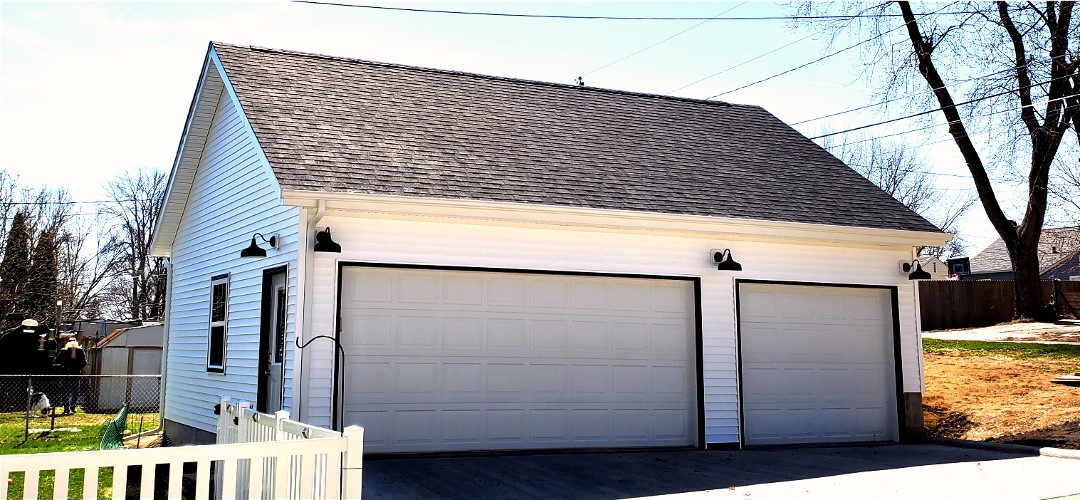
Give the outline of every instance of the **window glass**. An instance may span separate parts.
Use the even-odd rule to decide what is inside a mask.
[[[210,315],[208,329],[207,371],[220,373],[224,373],[226,353],[226,343],[228,308],[228,276],[212,278],[210,296]]]

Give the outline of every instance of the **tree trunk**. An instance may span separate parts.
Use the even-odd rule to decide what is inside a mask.
[[[1041,284],[1037,249],[1038,241],[1028,242],[1019,237],[1010,248],[1010,257],[1013,269],[1015,292],[1015,306],[1014,319],[1045,320],[1055,319],[1049,313],[1050,309],[1043,302],[1043,296]]]

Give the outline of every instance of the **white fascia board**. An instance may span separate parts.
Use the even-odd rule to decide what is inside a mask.
[[[337,215],[362,214],[367,217],[424,219],[476,224],[570,227],[585,230],[600,230],[714,237],[738,240],[771,241],[794,243],[830,244],[848,246],[889,247],[943,246],[953,237],[949,233],[882,229],[816,224],[617,210],[466,200],[284,190],[283,204],[306,208],[316,207],[320,200],[324,201],[328,213]]]
[[[210,55],[212,44],[208,50],[203,62],[196,88],[186,116],[183,132],[175,154],[174,160],[167,183],[164,200],[153,229],[150,250],[151,255],[157,257],[170,257],[172,245],[174,241],[178,224],[166,228],[163,224],[165,214],[172,204],[187,202],[186,190],[180,201],[180,194],[176,192],[176,178],[181,166],[181,161],[183,153],[188,146],[195,112],[201,100],[211,62]],[[205,145],[206,136],[196,138]]]
[[[222,82],[223,90],[229,97],[238,111],[244,125],[245,132],[255,139],[256,144],[260,145],[256,150],[265,175],[273,180],[273,185],[280,198],[282,190],[249,120],[231,82],[226,73],[216,51],[211,43],[204,64],[196,94],[189,112],[185,129],[170,178],[162,211],[163,216],[170,202],[186,204],[190,190],[190,183],[181,196],[172,196],[174,178],[182,167],[189,169],[190,179],[194,179],[195,171],[199,166],[199,161],[192,165],[182,165],[181,157],[190,136],[190,129],[195,109],[201,98],[203,87],[211,65]],[[151,255],[159,257],[169,257],[179,225],[178,220],[176,226],[167,231],[162,240],[158,239],[158,227],[156,227],[151,244]],[[197,138],[200,148],[205,147],[207,136]],[[218,99],[215,99],[209,105],[218,106]],[[165,217],[159,217],[158,226]],[[212,123],[207,129],[208,136]]]

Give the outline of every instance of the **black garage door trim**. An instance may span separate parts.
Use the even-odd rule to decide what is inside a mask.
[[[765,280],[735,279],[735,306],[737,362],[738,371],[737,375],[739,416],[739,447],[743,449],[745,441],[745,419],[743,405],[743,366],[742,343],[741,302],[740,292],[742,284],[757,284],[845,288],[889,290],[891,299],[893,339],[893,354],[897,424],[897,437],[903,439],[906,418],[903,400],[903,373],[898,302],[898,286],[859,284],[848,284],[809,282]]]
[[[705,421],[703,371],[701,291],[701,277],[618,273],[611,273],[526,269],[427,265],[348,261],[340,261],[338,265],[336,283],[336,305],[334,331],[334,339],[340,346],[341,322],[341,292],[344,268],[349,267],[416,269],[450,271],[464,271],[571,276],[581,276],[689,281],[693,284],[694,302],[695,352],[697,415],[697,448],[705,449]],[[332,402],[332,429],[341,430],[342,424],[339,408],[342,404],[340,384],[342,362],[339,349],[335,349],[334,360],[334,380]]]

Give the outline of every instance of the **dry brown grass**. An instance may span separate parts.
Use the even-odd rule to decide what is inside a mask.
[[[1045,446],[1080,449],[1080,388],[1049,383],[1055,376],[1076,371],[1076,361],[1044,358],[1014,359],[1008,357],[956,355],[927,353],[924,358],[926,382],[924,421],[929,435],[974,440],[988,440]]]

